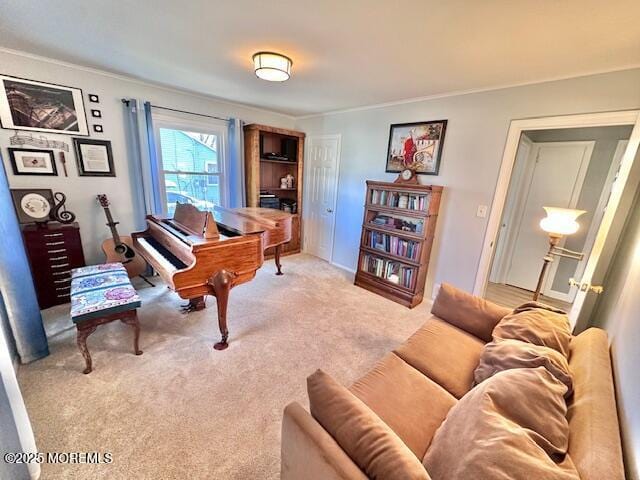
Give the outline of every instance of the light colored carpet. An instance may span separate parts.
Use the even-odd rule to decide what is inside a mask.
[[[320,367],[347,385],[367,371],[385,353],[403,341],[425,321],[431,305],[425,302],[412,311],[353,285],[351,275],[308,254],[283,258],[284,277],[275,277],[272,261],[266,263],[253,281],[232,289],[228,314],[230,346],[226,351],[216,352],[211,346],[219,339],[215,300],[210,297],[207,310],[186,315],[177,312],[182,300],[161,285],[154,288],[139,286],[144,305],[140,309],[142,357],[132,355],[132,330],[119,321],[100,327],[89,339],[95,370],[89,375],[82,375],[83,361],[75,343],[75,332],[68,318],[68,306],[55,307],[45,313],[50,339],[51,356],[19,369],[19,379],[40,452],[96,451],[113,453],[112,465],[42,465],[43,479],[275,479],[279,477],[281,417],[284,406],[294,399],[306,405],[306,377]]]

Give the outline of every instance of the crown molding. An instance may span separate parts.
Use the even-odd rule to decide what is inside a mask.
[[[406,104],[439,99],[501,90],[567,80],[618,72],[632,70],[640,68],[640,63],[636,63],[620,68],[613,69],[597,70],[582,74],[552,77],[540,80],[513,83],[474,89],[460,90],[424,96],[415,97],[387,102],[366,105],[311,114],[298,116],[294,117],[296,121],[325,116],[356,112],[396,106]]]
[[[0,46],[0,52],[64,67],[78,70],[136,84],[152,87],[169,92],[187,95],[195,98],[218,102],[227,105],[280,116],[290,120],[296,120],[295,116],[243,103],[230,101],[230,100],[185,89],[169,86],[165,84],[144,80],[134,77],[116,73],[105,70],[64,61],[23,51],[8,48]]]
[[[302,115],[297,116],[248,104],[231,101],[227,99],[190,90],[170,86],[163,84],[105,70],[64,61],[23,51],[0,46],[0,52],[64,67],[83,71],[128,82],[152,87],[169,92],[178,93],[201,99],[218,102],[227,105],[280,116],[289,120],[296,121],[319,117],[348,113],[384,108],[432,100],[494,91],[547,83],[631,70],[640,68],[640,63],[632,64],[620,68],[596,70],[577,75],[570,75],[551,77],[539,80],[504,84],[474,89],[458,90],[436,94],[409,98],[392,101]]]

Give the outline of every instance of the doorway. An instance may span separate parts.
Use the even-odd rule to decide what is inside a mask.
[[[337,196],[338,176],[340,157],[341,135],[307,136],[307,153],[305,173],[306,183],[305,187],[304,250],[309,253],[330,262],[332,261]]]
[[[587,295],[594,296],[600,289],[592,285],[596,265],[600,271],[610,259],[602,252],[608,236],[616,237],[612,228],[614,216],[626,218],[627,202],[621,202],[623,191],[633,195],[637,181],[636,174],[631,175],[640,135],[638,111],[513,121],[511,126],[475,286],[474,293],[511,308],[531,299],[541,278],[539,300],[567,311],[574,326],[579,317],[589,315],[585,303]],[[565,208],[586,211],[578,218],[579,230],[573,234],[562,236],[557,246],[576,255],[548,255],[550,237],[540,226],[540,221],[546,216],[542,206]],[[546,272],[541,276],[544,256],[552,259]]]

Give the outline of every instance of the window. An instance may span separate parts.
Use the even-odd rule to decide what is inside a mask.
[[[175,125],[169,126],[161,121],[156,131],[160,164],[159,180],[161,189],[164,193],[165,203],[165,215],[173,216],[177,203],[186,203],[191,204],[202,210],[213,210],[214,206],[223,204],[223,168],[224,162],[223,135],[222,131],[199,129],[193,131],[187,128],[175,128]]]

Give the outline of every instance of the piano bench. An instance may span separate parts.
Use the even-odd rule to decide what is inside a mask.
[[[70,294],[71,298],[71,319],[75,323],[77,331],[77,344],[85,360],[86,367],[83,373],[88,375],[92,370],[92,361],[86,343],[88,337],[101,325],[117,320],[133,327],[134,331],[134,353],[139,356],[143,353],[139,348],[139,338],[140,328],[136,309],[141,306],[141,300],[132,285],[125,269],[121,263],[110,263],[72,269]]]

